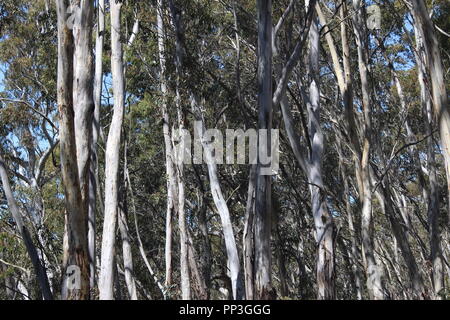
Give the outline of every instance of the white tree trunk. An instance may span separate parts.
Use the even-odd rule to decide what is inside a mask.
[[[174,165],[174,159],[170,129],[170,120],[167,105],[167,95],[168,93],[166,81],[166,62],[165,35],[163,19],[163,15],[164,9],[162,0],[158,0],[157,13],[158,50],[159,51],[160,73],[160,85],[162,98],[161,109],[163,120],[163,129],[165,149],[165,155],[167,179],[167,197],[165,250],[165,274],[166,272],[165,285],[168,289],[172,284],[172,274],[173,270],[172,263],[172,241],[173,237],[172,232],[173,227],[172,225],[173,217],[176,216],[177,210],[176,177]]]
[[[122,125],[124,114],[124,101],[125,89],[123,59],[123,50],[120,36],[121,28],[120,21],[122,2],[111,1],[110,5],[111,19],[111,65],[113,82],[114,104],[114,112],[109,131],[107,142],[105,160],[105,210],[101,254],[101,267],[99,279],[99,285],[100,299],[105,300],[110,300],[114,299],[113,291],[114,279],[114,266],[115,236],[118,207],[118,191],[119,183],[118,179],[120,147]]]
[[[320,45],[318,23],[317,18],[314,18],[309,31],[309,76],[310,80],[309,91],[309,99],[307,102],[307,107],[309,123],[308,128],[311,145],[311,153],[309,161],[309,169],[307,173],[311,198],[311,205],[316,231],[316,240],[318,247],[318,254],[316,263],[316,267],[318,291],[318,299],[334,299],[335,295],[334,280],[334,224],[333,219],[328,209],[322,176],[322,161],[324,145],[323,136],[320,124],[320,102],[319,79],[319,59],[320,53],[319,49]]]
[[[208,170],[211,193],[213,197],[213,200],[221,219],[224,237],[232,287],[233,299],[236,300],[241,300],[244,294],[240,264],[238,252],[229,210],[221,189],[217,171],[217,165],[214,158],[212,145],[214,142],[205,140],[203,136],[205,131],[205,120],[200,106],[195,96],[192,92],[191,97],[191,102],[192,108],[200,127],[194,128],[200,138],[204,150],[205,160]]]
[[[118,211],[119,215],[119,228],[121,236],[122,244],[123,256],[124,268],[125,280],[127,287],[128,293],[131,300],[137,300],[136,283],[133,271],[133,260],[131,246],[131,241],[127,222],[125,214],[123,210],[119,207]]]

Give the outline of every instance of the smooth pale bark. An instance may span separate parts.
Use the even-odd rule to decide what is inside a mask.
[[[432,271],[432,281],[435,297],[440,299],[439,294],[444,288],[444,269],[441,245],[440,240],[441,234],[438,222],[439,216],[439,202],[440,204],[437,176],[435,153],[435,145],[432,133],[432,113],[430,100],[424,103],[426,109],[424,110],[425,118],[425,124],[426,134],[428,135],[427,142],[427,167],[429,179],[429,183],[430,191],[428,205],[428,220],[430,239],[431,260],[433,268]],[[424,94],[427,95],[425,87],[422,81],[421,85],[425,91]]]
[[[110,2],[111,22],[111,62],[114,102],[114,111],[109,131],[106,148],[105,157],[105,214],[103,228],[103,232],[101,254],[101,267],[99,279],[100,300],[110,300],[114,299],[114,266],[115,236],[118,207],[118,196],[119,178],[118,180],[120,147],[122,125],[124,114],[124,93],[125,88],[123,58],[123,49],[120,36],[121,28],[120,20],[122,3],[114,1]]]
[[[359,182],[359,176],[358,172],[360,168],[361,151],[353,108],[353,83],[351,74],[350,49],[347,31],[347,27],[344,21],[340,26],[343,65],[344,85],[341,91],[343,99],[347,132],[354,156],[355,174],[357,182]],[[362,276],[358,266],[360,255],[358,251],[358,242],[356,230],[356,227],[353,221],[353,217],[349,197],[348,179],[345,179],[346,190],[346,204],[349,220],[349,228],[352,235],[352,254],[354,261],[354,265],[353,269],[355,274],[357,300],[361,300],[363,295],[362,280]],[[343,21],[346,19],[348,12],[346,0],[342,0],[340,11],[340,17]],[[357,183],[360,191],[362,189],[361,183]]]
[[[100,131],[100,115],[103,73],[103,65],[102,61],[103,55],[104,38],[105,28],[105,7],[104,0],[99,0],[97,10],[98,19],[96,33],[95,60],[94,89],[93,100],[94,98],[94,110],[92,122],[91,160],[90,162],[89,181],[89,202],[88,225],[88,246],[90,262],[90,287],[94,289],[96,278],[96,210],[97,192],[98,170],[98,149],[97,144]]]
[[[89,258],[87,244],[87,207],[83,206],[83,198],[81,192],[77,159],[76,136],[74,121],[73,88],[73,70],[74,41],[73,34],[68,25],[67,16],[69,5],[69,0],[57,0],[58,29],[58,63],[57,96],[59,115],[59,125],[61,170],[65,196],[66,214],[64,244],[62,299],[89,299]],[[68,286],[66,270],[68,266],[75,267],[80,274],[80,287]]]
[[[163,129],[165,150],[165,154],[167,181],[167,198],[166,219],[165,234],[166,232],[165,247],[165,285],[168,289],[172,284],[172,275],[173,271],[172,262],[172,250],[173,228],[172,224],[173,218],[177,213],[177,194],[176,175],[174,165],[174,159],[170,129],[170,120],[167,105],[167,95],[168,93],[166,81],[166,60],[165,37],[165,33],[163,19],[163,15],[164,9],[162,0],[158,0],[157,13],[157,23],[158,45],[160,68],[160,73],[161,109],[163,120]]]
[[[180,241],[180,260],[181,278],[182,300],[191,300],[191,285],[189,267],[189,254],[186,219],[184,206],[185,198],[184,173],[183,164],[177,166],[178,194],[178,209],[179,219]],[[181,124],[178,128],[183,128]],[[179,121],[179,125],[183,122]]]
[[[129,296],[131,300],[138,300],[136,284],[137,282],[134,275],[133,260],[131,245],[131,239],[127,219],[128,206],[127,203],[127,194],[125,190],[123,193],[123,205],[119,204],[117,211],[118,217],[118,222],[122,243],[122,247],[124,270],[125,281]],[[127,48],[131,47],[136,37],[139,30],[139,20],[136,18],[132,32],[127,44]],[[124,168],[128,167],[128,160],[127,156],[128,150],[128,142],[126,138],[124,138]],[[128,170],[124,169],[123,179],[124,189],[127,190],[127,178]],[[125,83],[126,68],[125,56],[122,61],[123,69],[123,80]]]
[[[334,280],[335,276],[334,257],[334,224],[333,219],[328,209],[322,176],[322,163],[324,144],[322,131],[320,125],[320,108],[319,69],[320,43],[319,38],[318,19],[314,18],[309,31],[309,63],[308,67],[310,80],[309,91],[309,99],[307,100],[308,124],[308,132],[311,143],[311,149],[307,175],[308,179],[311,198],[311,206],[316,232],[316,240],[318,248],[318,254],[316,264],[316,272],[318,291],[318,299],[334,299],[335,295]]]
[[[24,275],[24,277],[26,277],[25,281],[19,278],[17,282],[17,289],[18,293],[22,295],[24,301],[25,300],[32,300],[32,299],[27,288],[28,287],[29,279],[28,275]]]
[[[10,184],[4,160],[1,151],[0,154],[0,176],[4,193],[6,197],[9,209],[19,232],[21,236],[33,266],[40,288],[42,296],[45,300],[52,300],[53,298],[47,274],[39,257],[38,253],[27,228],[24,223],[21,213],[13,194]]]
[[[119,205],[118,212],[118,221],[122,244],[123,259],[125,280],[129,296],[131,300],[138,300],[137,296],[136,281],[134,274],[133,262],[133,258],[131,246],[131,238],[127,220],[128,207],[127,198],[127,177],[128,173],[127,169],[124,169],[123,178],[124,190],[122,194],[123,198],[123,205]],[[124,168],[128,168],[128,160],[127,156],[128,148],[128,144],[126,140],[124,148]]]
[[[297,64],[299,60],[305,43],[308,37],[309,31],[315,11],[314,7],[317,0],[310,0],[308,4],[308,8],[306,14],[304,27],[300,31],[300,36],[296,43],[294,48],[290,54],[288,59],[281,69],[280,76],[278,82],[277,82],[275,91],[273,93],[273,106],[277,106],[282,100],[286,93],[288,82],[293,70]],[[276,39],[271,35],[271,43],[276,45]]]
[[[177,143],[181,144],[179,147],[180,152],[175,156],[182,158],[176,160],[176,173],[178,189],[178,205],[177,209],[178,213],[178,221],[180,237],[180,262],[181,282],[182,300],[191,300],[191,291],[189,265],[188,239],[185,210],[185,192],[184,167],[182,159],[185,146],[184,145],[184,139],[182,139]],[[180,91],[183,62],[184,49],[183,48],[183,33],[181,19],[181,9],[177,7],[173,0],[169,0],[169,6],[176,35],[176,53],[175,57],[176,75],[176,83],[175,102],[177,113],[178,131],[183,133],[185,118],[182,108],[181,94]],[[171,142],[175,145],[174,141]]]
[[[127,221],[126,216],[123,210],[119,207],[118,211],[119,215],[118,219],[119,221],[119,227],[122,243],[123,256],[124,268],[125,280],[127,287],[128,293],[131,300],[137,300],[136,281],[133,272],[133,261],[131,247],[131,240]]]
[[[81,193],[82,199],[83,213],[87,218],[88,212],[89,171],[90,157],[90,146],[92,126],[92,117],[94,109],[93,92],[93,64],[92,45],[93,11],[94,13],[93,1],[89,0],[82,0],[78,1],[72,1],[72,7],[74,18],[73,30],[74,40],[74,58],[73,99],[76,151],[77,160]]]
[[[191,100],[192,108],[200,127],[194,128],[201,140],[201,143],[204,149],[205,161],[207,165],[211,192],[214,203],[220,216],[226,248],[227,262],[231,281],[233,298],[235,300],[242,300],[244,292],[242,279],[242,275],[237,247],[231,219],[229,209],[223,194],[218,176],[217,167],[213,146],[214,141],[207,141],[204,136],[205,130],[205,119],[196,97],[192,93]]]
[[[438,123],[443,155],[445,163],[447,183],[447,196],[450,197],[450,112],[448,104],[448,99],[444,77],[444,71],[437,35],[425,4],[423,0],[412,0],[412,11],[415,26],[420,32],[422,36],[424,55],[431,83],[431,88],[434,116]],[[448,198],[447,214],[450,216],[450,198]]]
[[[370,172],[371,138],[372,134],[371,117],[370,90],[369,80],[367,30],[365,19],[365,14],[364,1],[358,0],[353,0],[353,6],[356,13],[352,17],[358,56],[358,66],[361,83],[363,118],[363,143],[360,172],[360,176],[362,188],[362,193],[360,196],[362,205],[361,220],[361,232],[364,258],[366,262],[367,284],[370,297],[378,300],[386,298],[386,294],[381,277],[381,269],[376,262],[373,238],[372,199]]]
[[[308,132],[309,138],[312,143],[311,153],[308,156],[300,144],[300,139],[296,132],[292,114],[288,102],[285,91],[280,99],[280,103],[285,126],[291,147],[298,162],[308,179],[313,213],[316,230],[316,239],[318,243],[318,253],[316,273],[318,286],[318,299],[334,299],[334,223],[327,206],[321,172],[323,148],[323,137],[320,125],[320,106],[318,58],[319,56],[319,36],[317,19],[314,15],[315,0],[308,3],[309,7],[307,19],[309,20],[307,35],[308,33],[310,40],[310,46],[309,63],[308,67],[310,76],[310,96],[306,98],[308,107]],[[281,75],[279,83],[281,83],[284,74]],[[274,103],[278,100],[274,98]]]
[[[330,30],[329,29],[326,19],[322,11],[319,3],[315,3],[315,9],[321,25],[323,26],[323,30],[327,44],[328,45],[332,61],[333,70],[337,79],[338,86],[341,93],[345,91],[346,81],[343,71],[340,64],[340,58]],[[342,27],[345,33],[345,22],[341,22],[341,36],[346,38],[346,34],[342,36]]]
[[[316,9],[321,25],[324,26],[325,39],[329,48],[332,61],[333,70],[337,79],[338,86],[341,96],[342,94],[346,118],[347,133],[352,146],[353,151],[356,155],[356,159],[361,157],[357,130],[353,113],[353,96],[351,70],[350,59],[350,50],[345,19],[346,21],[348,13],[346,2],[347,1],[343,0],[340,9],[340,17],[342,21],[340,24],[340,30],[342,49],[342,57],[340,57],[333,38],[331,30],[329,30],[326,19],[322,11],[319,3],[316,4]],[[340,62],[341,58],[343,63],[343,68]]]
[[[318,56],[319,58],[319,33],[314,11],[322,12],[316,1],[309,1],[306,19],[306,26],[290,58],[282,69],[273,100],[274,105],[280,103],[284,122],[291,147],[300,166],[309,179],[312,208],[316,230],[316,239],[318,243],[318,253],[316,273],[318,286],[318,299],[334,299],[334,225],[332,217],[327,208],[321,171],[323,148],[323,137],[320,126],[320,106]],[[286,94],[286,88],[290,73],[297,62],[299,58],[306,36],[310,36],[310,54],[309,58],[310,82],[310,97],[306,99],[308,103],[308,116],[309,120],[308,133],[310,141],[314,141],[309,157],[301,146],[299,137],[296,132],[291,111],[288,105],[288,100]]]
[[[262,165],[258,156],[258,161],[256,173],[255,196],[254,234],[255,266],[255,298],[264,300],[274,298],[274,291],[272,286],[271,269],[271,247],[270,243],[271,233],[272,208],[271,193],[271,176],[261,174]],[[270,156],[271,152],[270,131],[272,128],[272,0],[257,0],[258,29],[258,49],[257,53],[258,65],[257,79],[258,85],[258,130],[267,129],[268,137],[266,143],[262,144],[258,137],[258,150],[265,149],[266,154]]]

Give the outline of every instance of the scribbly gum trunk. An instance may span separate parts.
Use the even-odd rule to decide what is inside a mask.
[[[271,247],[270,243],[271,233],[271,176],[261,174],[261,170],[263,166],[258,159],[255,190],[255,223],[254,227],[255,263],[255,299],[269,299],[274,298],[275,293],[272,287],[271,270]],[[268,136],[272,127],[272,22],[272,0],[257,0],[258,24],[258,70],[257,74],[258,88],[258,129],[267,129]],[[265,144],[258,138],[258,150],[262,148],[266,150],[266,154],[270,155],[271,145],[269,136]]]

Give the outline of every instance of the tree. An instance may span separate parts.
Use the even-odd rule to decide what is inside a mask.
[[[101,269],[99,279],[100,300],[112,300],[114,297],[113,283],[114,275],[113,270],[114,262],[116,222],[117,220],[119,207],[118,203],[119,183],[119,162],[121,134],[124,112],[125,87],[123,57],[123,50],[121,40],[121,13],[122,3],[113,1],[110,5],[111,17],[111,66],[113,81],[114,103],[114,112],[109,131],[107,142],[105,157],[105,215],[103,229],[101,256]]]
[[[89,100],[91,84],[89,80],[90,69],[81,69],[85,62],[90,60],[89,37],[91,10],[92,3],[88,1],[81,1],[75,11],[75,24],[80,32],[77,37],[77,44],[75,45],[74,38],[67,19],[69,1],[57,1],[58,29],[58,105],[60,120],[60,147],[62,176],[65,189],[66,207],[66,222],[63,267],[65,275],[63,283],[63,297],[69,299],[89,299],[89,259],[87,243],[87,173],[89,148],[89,137],[90,127],[85,124],[75,127],[75,118],[82,122],[89,118],[92,106]],[[79,286],[68,286],[66,270],[80,274],[80,280]],[[78,68],[75,73],[74,48],[77,47],[78,63]],[[75,113],[74,94],[80,98],[78,108]],[[73,86],[75,74],[79,80],[76,93]],[[77,152],[81,155],[80,168],[78,163]],[[77,137],[81,140],[77,151]]]
[[[46,300],[52,300],[53,298],[46,272],[39,257],[35,246],[33,243],[29,232],[23,221],[21,213],[16,201],[14,198],[12,190],[10,186],[8,175],[4,160],[0,153],[0,175],[4,192],[5,192],[9,207],[13,216],[15,222],[20,233],[35,270],[36,276],[39,282],[43,298]]]
[[[260,299],[268,299],[273,298],[271,272],[271,247],[270,243],[271,235],[272,206],[271,197],[271,176],[262,174],[263,163],[258,155],[258,163],[256,169],[255,184],[254,225],[255,275],[255,298]],[[258,130],[265,130],[269,133],[272,128],[272,15],[272,4],[271,0],[259,0],[257,3],[258,21],[258,72],[257,76],[258,86]],[[261,154],[261,149],[263,149],[264,154],[271,155],[271,139],[269,138],[265,141],[261,141],[258,136],[258,153]]]

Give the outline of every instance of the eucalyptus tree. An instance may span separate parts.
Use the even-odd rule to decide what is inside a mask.
[[[112,300],[114,297],[114,272],[115,240],[116,224],[118,217],[119,170],[120,146],[122,126],[124,114],[125,94],[125,86],[123,56],[123,46],[121,40],[121,15],[122,3],[114,1],[110,3],[111,21],[111,67],[113,83],[114,105],[114,112],[109,131],[105,154],[105,215],[103,229],[101,256],[101,268],[99,278],[99,285],[100,299],[105,300]]]
[[[62,175],[65,191],[66,213],[66,220],[63,268],[63,282],[62,297],[69,299],[89,299],[89,257],[87,241],[87,226],[88,208],[87,204],[88,184],[89,152],[90,148],[89,141],[91,128],[88,124],[93,110],[92,91],[92,73],[90,68],[92,63],[91,40],[93,3],[89,1],[82,1],[72,8],[74,14],[73,21],[69,13],[69,8],[72,4],[65,0],[59,0],[57,4],[58,28],[58,100],[61,167]],[[68,276],[74,276],[78,280],[73,286]],[[76,38],[73,33],[72,26],[77,30]],[[74,104],[74,97],[79,99]],[[74,125],[79,121],[79,126]],[[76,49],[76,58],[74,48]]]
[[[270,299],[273,295],[271,268],[271,247],[270,243],[271,233],[271,219],[272,211],[271,188],[271,175],[262,175],[263,165],[259,156],[258,159],[255,178],[254,229],[254,237],[255,299]],[[258,29],[257,75],[258,87],[258,130],[267,130],[268,133],[272,128],[272,0],[257,0]],[[261,154],[260,149],[264,150],[263,154],[271,155],[271,149],[270,138],[263,142],[258,136],[258,153]]]

